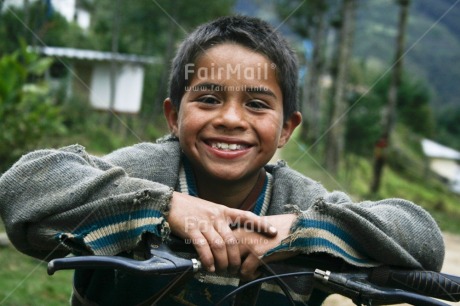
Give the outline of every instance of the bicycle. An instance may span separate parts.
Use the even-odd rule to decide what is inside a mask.
[[[290,289],[285,280],[292,277],[298,281],[299,276],[307,279],[312,287],[331,294],[336,293],[351,299],[357,305],[387,305],[401,303],[424,306],[434,306],[449,305],[437,299],[455,302],[460,302],[460,276],[452,275],[430,271],[397,269],[393,267],[359,268],[348,265],[337,259],[325,258],[321,256],[300,255],[284,261],[268,264],[264,269],[265,276],[246,283],[241,283],[238,288],[230,292],[215,305],[221,305],[232,297],[237,300],[244,296],[245,302],[256,304],[259,290],[245,290],[256,286],[260,289],[261,284],[272,279],[279,285],[290,304],[295,305]],[[148,242],[150,249],[148,259],[142,261],[119,256],[80,256],[55,259],[51,260],[48,265],[48,274],[52,276],[57,270],[74,269],[119,269],[132,272],[159,276],[166,275],[178,275],[178,278],[186,274],[196,273],[202,269],[200,261],[195,258],[185,258],[178,256],[176,252],[186,252],[192,254],[193,246],[181,243],[178,239],[174,239],[167,244]],[[291,272],[279,274],[275,271],[286,270],[286,266],[296,272]],[[171,283],[175,282],[174,278]]]

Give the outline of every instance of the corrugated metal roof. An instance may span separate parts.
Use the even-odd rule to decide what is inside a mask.
[[[460,160],[460,152],[448,147],[427,139],[423,139],[422,142],[422,147],[424,152],[426,156],[440,158],[458,160]]]
[[[77,49],[73,48],[55,47],[29,47],[29,50],[32,51],[49,56],[69,58],[81,60],[104,61],[110,61],[114,60],[118,62],[125,62],[145,64],[152,64],[157,63],[160,59],[153,57],[143,56],[130,54],[126,54],[106,52],[91,50]]]

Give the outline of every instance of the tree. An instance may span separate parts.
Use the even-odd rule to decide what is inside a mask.
[[[455,105],[451,105],[443,108],[439,110],[436,114],[437,120],[436,133],[435,137],[439,142],[447,145],[456,149],[460,151],[460,138],[457,136],[460,135],[460,108]]]
[[[362,97],[360,92],[354,92],[348,100],[348,106],[353,107],[353,111],[349,113],[346,124],[345,141],[345,153],[350,154],[359,155],[364,157],[368,157],[372,156],[374,146],[380,135],[380,125],[378,124],[380,116],[380,113],[383,102],[380,96],[374,92],[369,93]],[[357,98],[361,99],[359,104],[353,105]]]
[[[4,0],[0,0],[0,12],[3,12],[4,2]],[[1,19],[1,13],[0,15],[0,21]]]
[[[388,75],[383,78],[381,76],[384,72],[379,70],[371,72],[364,70],[367,68],[355,64],[350,84],[352,92],[348,101],[349,106],[353,107],[353,111],[349,112],[346,127],[346,153],[356,154],[368,158],[373,158],[374,149],[380,138],[382,129],[381,124],[381,115],[383,107],[386,105],[391,78],[392,77]],[[410,133],[424,137],[430,137],[434,131],[434,117],[430,108],[430,93],[426,85],[422,80],[403,75],[398,93],[397,113],[398,121],[400,124],[405,126]],[[372,91],[368,90],[369,86],[372,86]],[[355,103],[356,99],[359,99],[359,103]]]
[[[325,54],[327,34],[329,26],[330,16],[329,12],[331,7],[337,1],[314,1],[316,0],[304,1],[277,0],[277,12],[280,17],[287,22],[292,31],[302,39],[312,43],[311,58],[306,59],[307,72],[304,82],[301,87],[302,91],[300,108],[303,116],[303,123],[301,127],[300,138],[309,143],[315,143],[318,139],[321,132],[321,87],[320,83],[321,77],[325,69]]]
[[[332,173],[337,173],[342,156],[344,151],[346,110],[347,106],[345,98],[349,60],[351,56],[352,45],[354,29],[354,22],[357,3],[357,0],[343,0],[340,19],[338,25],[339,35],[335,59],[332,75],[333,75],[332,101],[330,109],[329,122],[329,126],[326,142],[326,168]]]
[[[372,193],[377,193],[380,187],[381,178],[385,162],[385,148],[390,144],[390,137],[395,123],[396,109],[398,98],[398,92],[401,83],[403,62],[403,56],[405,45],[405,36],[407,24],[410,2],[410,0],[397,0],[400,10],[397,39],[396,43],[394,63],[392,67],[392,74],[390,86],[388,92],[388,98],[382,122],[382,132],[381,137],[376,146],[377,152],[382,152],[382,154],[376,154],[374,159],[373,178],[370,189]]]
[[[97,45],[97,40],[90,35],[88,35],[80,28],[76,24],[67,22],[67,20],[56,11],[50,13],[43,1],[35,1],[21,8],[9,7],[2,13],[0,25],[0,41],[3,41],[0,45],[0,54],[9,54],[20,48],[20,41],[24,40],[27,45],[54,46],[58,46],[73,47],[87,49],[94,49]]]
[[[398,102],[396,106],[398,121],[405,125],[414,133],[421,136],[431,138],[434,132],[434,115],[430,106],[431,95],[426,83],[420,80],[406,74],[403,74],[398,92]]]
[[[303,114],[306,119],[305,124],[305,128],[302,129],[302,138],[308,142],[314,144],[319,139],[321,132],[321,107],[320,103],[321,97],[321,83],[320,83],[325,67],[325,52],[327,33],[327,3],[322,1],[318,2],[314,2],[317,4],[313,21],[312,41],[314,46],[311,60],[308,64],[308,71],[303,93],[304,102],[307,106],[303,113]]]
[[[52,63],[48,58],[40,59],[38,55],[27,52],[25,45],[17,51],[0,57],[0,74],[2,78],[0,85],[0,129],[3,133],[0,133],[0,171],[10,167],[13,162],[40,140],[49,135],[55,134],[63,131],[59,109],[52,102],[46,82],[39,80]]]

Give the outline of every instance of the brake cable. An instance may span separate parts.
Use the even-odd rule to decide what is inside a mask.
[[[303,271],[301,272],[294,272],[268,276],[259,278],[250,282],[244,284],[235,289],[229,293],[223,298],[218,302],[217,301],[216,306],[221,304],[226,300],[241,291],[256,284],[265,282],[269,280],[282,278],[285,277],[303,276],[308,275],[313,276],[315,272],[309,271]],[[294,302],[291,295],[289,294],[290,298],[292,299],[291,302]]]

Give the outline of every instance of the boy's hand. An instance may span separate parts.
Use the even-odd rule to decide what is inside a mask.
[[[290,233],[290,229],[297,216],[294,214],[284,214],[280,215],[268,216],[264,217],[267,221],[278,229],[278,234],[274,237],[263,236],[256,232],[252,232],[248,231],[243,228],[239,228],[234,230],[235,237],[238,239],[240,248],[240,253],[243,259],[243,262],[240,269],[240,276],[242,280],[247,281],[252,280],[258,277],[260,273],[257,269],[262,264],[285,259],[297,255],[299,252],[281,252],[275,253],[265,258],[260,259],[261,256],[271,249],[279,245],[283,239],[287,237]]]
[[[203,265],[211,272],[228,269],[229,273],[235,273],[239,270],[241,263],[241,257],[237,239],[231,227],[250,228],[258,233],[262,233],[261,237],[271,237],[276,236],[277,232],[276,228],[270,225],[264,217],[260,217],[250,212],[230,208],[181,193],[174,192],[171,202],[171,207],[167,219],[171,229],[172,233],[182,238],[190,240],[196,250]]]

